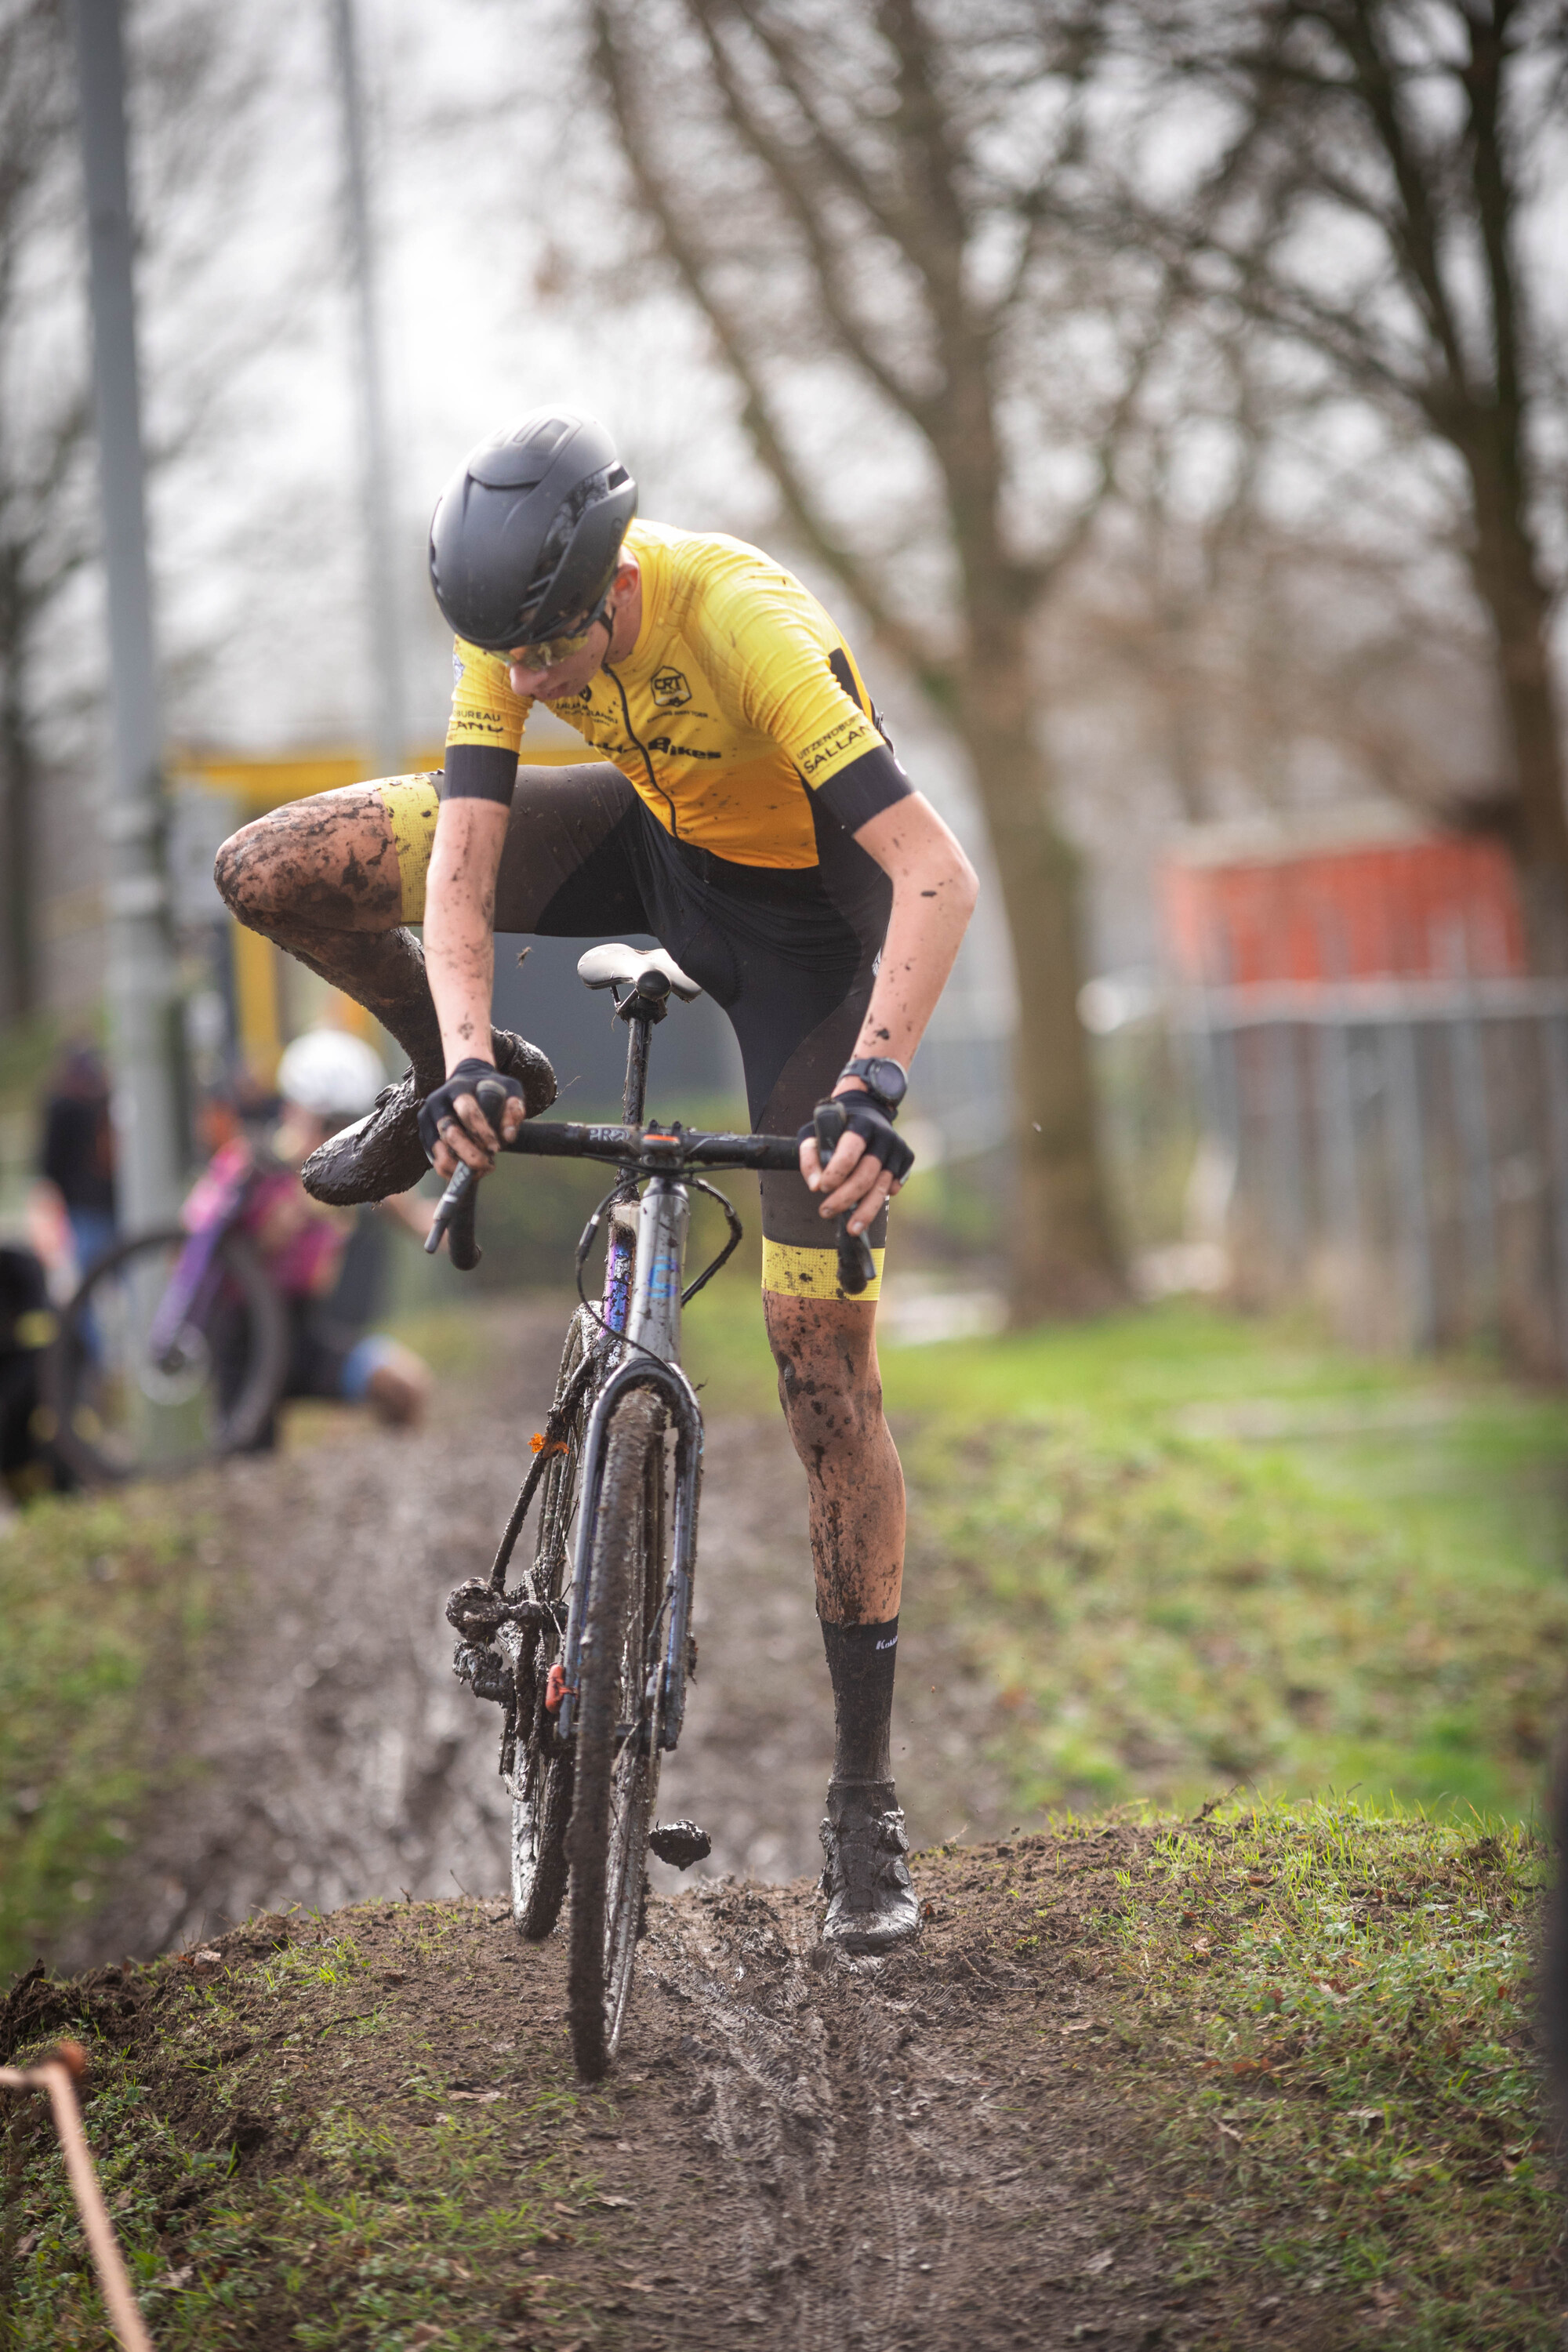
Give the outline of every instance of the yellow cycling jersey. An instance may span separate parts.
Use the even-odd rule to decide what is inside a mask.
[[[800,869],[819,862],[810,795],[885,740],[850,650],[827,614],[800,582],[761,551],[727,535],[684,532],[648,521],[635,521],[624,542],[641,566],[643,615],[634,651],[597,674],[581,694],[549,704],[598,755],[617,766],[668,832],[728,860],[752,866]],[[455,686],[447,743],[520,751],[531,701],[513,693],[505,657],[458,639],[454,653]]]

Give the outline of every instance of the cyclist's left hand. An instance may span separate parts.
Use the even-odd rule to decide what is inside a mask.
[[[848,1231],[863,1234],[901,1185],[913,1161],[913,1152],[887,1118],[870,1104],[863,1089],[849,1087],[834,1095],[851,1119],[824,1170],[812,1126],[804,1127],[800,1135],[800,1171],[809,1188],[820,1196],[822,1218],[831,1219],[849,1212]]]
[[[444,1083],[426,1097],[419,1112],[419,1129],[422,1142],[439,1177],[448,1181],[460,1160],[481,1175],[490,1171],[501,1143],[512,1141],[527,1113],[521,1085],[516,1078],[502,1076],[489,1063],[476,1057],[462,1061]],[[508,1097],[500,1113],[500,1136],[479,1105],[475,1089],[479,1083],[488,1081],[503,1087]]]

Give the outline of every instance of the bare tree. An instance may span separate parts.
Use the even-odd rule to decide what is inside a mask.
[[[1186,823],[1378,793],[1432,815],[1468,820],[1496,773],[1496,734],[1483,634],[1458,563],[1413,528],[1400,499],[1379,499],[1387,453],[1379,447],[1359,475],[1342,463],[1311,495],[1301,482],[1322,424],[1310,391],[1279,369],[1259,370],[1245,323],[1216,338],[1202,317],[1186,320],[1183,353],[1131,430],[1119,458],[1117,488],[1052,633],[1049,693],[1058,712],[1116,740],[1076,760],[1074,809],[1083,809],[1085,786],[1111,829],[1134,821],[1145,835],[1175,812]]]
[[[856,603],[879,643],[904,665],[964,744],[993,845],[1011,930],[1022,1010],[1016,1089],[1022,1185],[1014,1296],[1020,1316],[1093,1306],[1117,1294],[1086,1048],[1075,1005],[1080,979],[1079,861],[1057,824],[1034,652],[1038,623],[1111,482],[1114,447],[1154,338],[1157,289],[1133,257],[1087,279],[1047,225],[1045,194],[1079,153],[1092,40],[1066,38],[1028,0],[982,0],[960,9],[908,0],[594,0],[594,65],[642,214],[742,394],[744,423],[797,541]]]
[[[34,809],[40,767],[27,672],[40,619],[85,558],[89,543],[86,501],[79,496],[78,463],[89,420],[83,373],[48,331],[50,310],[59,307],[41,280],[37,265],[47,252],[69,251],[74,109],[68,24],[62,0],[4,0],[0,9],[0,1018],[24,1016],[34,1005],[36,880]]]
[[[1563,400],[1546,311],[1546,271],[1529,237],[1544,176],[1563,161],[1562,101],[1568,84],[1568,20],[1556,0],[1132,0],[1125,6],[1094,9],[1096,34],[1118,48],[1143,82],[1147,121],[1168,131],[1175,106],[1184,108],[1189,145],[1206,132],[1205,163],[1180,194],[1154,194],[1137,161],[1101,180],[1097,200],[1075,215],[1080,226],[1096,220],[1107,251],[1136,236],[1217,314],[1310,361],[1324,385],[1390,425],[1394,462],[1424,461],[1431,532],[1458,545],[1490,634],[1496,696],[1507,755],[1503,793],[1538,969],[1568,970],[1568,839],[1562,722],[1552,669],[1551,621],[1563,575]]]
[[[39,803],[62,747],[100,684],[98,658],[77,648],[78,630],[50,629],[75,584],[97,560],[82,193],[77,140],[73,30],[68,0],[0,0],[0,1024],[35,1011],[38,991]],[[184,464],[202,472],[216,421],[248,356],[276,339],[294,298],[252,274],[237,287],[230,257],[256,156],[245,134],[269,86],[267,45],[255,26],[196,0],[143,0],[128,22],[135,182],[150,470],[166,481]],[[195,503],[206,512],[214,503],[205,486]]]

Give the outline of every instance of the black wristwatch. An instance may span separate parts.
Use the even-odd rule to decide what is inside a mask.
[[[908,1090],[908,1074],[898,1061],[889,1055],[854,1058],[844,1066],[839,1077],[859,1077],[877,1108],[891,1120]]]

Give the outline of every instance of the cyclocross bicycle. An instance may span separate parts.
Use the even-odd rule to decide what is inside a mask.
[[[613,944],[588,950],[577,968],[587,987],[610,990],[629,1033],[622,1126],[526,1121],[507,1151],[605,1161],[617,1179],[588,1223],[575,1254],[580,1304],[567,1335],[552,1405],[487,1580],[469,1580],[450,1594],[446,1615],[460,1636],[453,1663],[459,1678],[503,1710],[500,1769],[511,1792],[511,1906],[518,1932],[534,1941],[552,1931],[570,1885],[568,1987],[573,2052],[584,2077],[598,2079],[614,2059],[625,2021],[646,1904],[647,1851],[685,1868],[710,1849],[695,1824],[653,1825],[660,1761],[679,1741],[695,1649],[690,1630],[703,1436],[698,1397],[679,1364],[680,1311],[729,1259],[743,1235],[734,1207],[699,1171],[721,1169],[785,1171],[799,1167],[796,1139],[666,1128],[644,1119],[651,1034],[670,1005],[701,993],[667,953]],[[438,1203],[426,1249],[446,1234],[453,1264],[465,1270],[479,1261],[474,1223],[478,1179],[460,1166]],[[723,1250],[692,1282],[683,1281],[690,1197],[695,1190],[721,1204],[730,1230]],[[858,1295],[875,1272],[868,1245],[838,1220],[839,1276]],[[607,1219],[604,1291],[596,1306],[584,1289],[584,1267]],[[528,1512],[539,1499],[532,1560],[513,1587],[507,1580]],[[825,1161],[843,1128],[837,1106],[818,1110],[817,1139]],[[494,1124],[505,1096],[481,1081],[478,1099]]]

